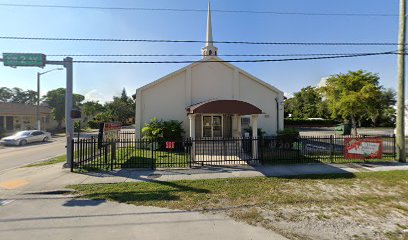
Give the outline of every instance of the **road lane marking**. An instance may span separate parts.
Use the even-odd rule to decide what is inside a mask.
[[[0,200],[0,206],[5,206],[5,205],[10,203],[14,201],[15,200]]]
[[[15,189],[23,186],[28,184],[29,182],[23,179],[17,179],[15,180],[8,181],[2,182],[0,182],[0,188],[9,189]]]

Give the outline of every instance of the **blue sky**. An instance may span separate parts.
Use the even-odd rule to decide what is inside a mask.
[[[1,36],[61,37],[82,38],[176,39],[205,40],[206,12],[119,11],[111,10],[25,8],[0,7]],[[397,42],[398,28],[398,17],[303,16],[285,15],[221,13],[213,12],[213,32],[215,41],[325,42]],[[265,63],[240,63],[236,65],[287,93],[293,93],[308,85],[316,86],[322,77],[351,70],[363,69],[380,74],[381,84],[395,89],[397,72],[395,55],[343,59]],[[124,86],[131,95],[138,88],[186,65],[187,64],[125,65],[113,65],[81,64],[74,64],[74,91],[85,95],[90,99],[109,100],[114,95],[118,95]],[[0,40],[0,52],[37,52],[51,54],[200,54],[202,43],[122,43],[23,41]],[[398,14],[398,0],[340,0],[336,1],[318,0],[251,0],[211,0],[212,9],[293,12],[346,13],[377,13]],[[217,44],[220,54],[269,54],[377,52],[395,50],[395,46],[266,46]],[[41,0],[24,1],[20,0],[1,0],[0,3],[43,4],[113,7],[182,8],[206,9],[208,0],[86,0]],[[11,68],[0,66],[0,86],[36,89],[36,71],[52,70],[53,66],[48,66],[44,69],[34,68]],[[56,71],[42,76],[42,93],[55,88],[65,86],[65,71]],[[102,58],[73,58],[77,60],[198,60],[201,57],[174,57]],[[258,59],[262,57],[224,57],[224,59]],[[48,60],[61,60],[63,57],[49,57]]]

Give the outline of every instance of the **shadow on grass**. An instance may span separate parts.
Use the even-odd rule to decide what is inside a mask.
[[[278,176],[275,178],[290,179],[304,179],[317,180],[336,179],[349,179],[356,178],[356,175],[353,173],[345,172],[347,173],[343,173],[325,174],[312,174],[293,176],[287,175],[289,176]]]
[[[157,161],[153,158],[144,157],[136,156],[130,156],[132,157],[128,157],[123,163],[120,163],[119,168],[133,168],[146,169],[153,168],[155,165],[155,161]]]
[[[146,188],[140,186],[139,184],[144,184],[142,183],[117,183],[112,185],[111,191],[102,190],[102,191],[93,190],[92,189],[93,193],[86,193],[86,189],[84,194],[80,196],[83,198],[87,198],[95,200],[103,200],[107,199],[112,200],[119,202],[145,202],[168,201],[177,201],[181,199],[176,193],[184,194],[188,193],[201,194],[207,194],[211,192],[207,189],[197,188],[188,186],[181,183],[173,182],[168,182],[153,180],[149,181],[157,186],[153,186],[151,191]],[[106,186],[111,184],[99,184],[95,187],[102,186]],[[88,186],[82,185],[86,188]]]
[[[265,167],[263,166],[252,166],[255,170],[261,173],[265,176],[280,178],[291,179],[347,179],[356,177],[354,173],[337,166],[320,162],[315,162],[317,163],[295,164],[269,165]]]

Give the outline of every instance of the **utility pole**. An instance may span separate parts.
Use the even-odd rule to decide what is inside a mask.
[[[73,107],[73,60],[71,57],[67,57],[65,58],[64,59],[64,66],[66,69],[66,83],[65,106],[65,111],[66,133],[66,145],[67,143],[66,150],[66,154],[67,158],[66,167],[70,168],[71,166],[71,162],[73,146],[72,141],[74,132],[74,128],[73,123],[71,116],[71,112]]]
[[[37,130],[41,130],[41,126],[40,113],[40,75],[41,75],[38,71],[37,74],[37,101],[36,114],[37,126]]]
[[[405,88],[405,62],[406,24],[406,0],[400,0],[399,26],[398,52],[398,73],[397,96],[397,110],[396,129],[397,137],[396,142],[397,152],[397,157],[400,162],[406,162],[405,143]]]

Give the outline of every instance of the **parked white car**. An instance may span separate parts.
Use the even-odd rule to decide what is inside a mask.
[[[14,134],[10,136],[0,139],[0,143],[6,145],[18,145],[22,146],[28,144],[28,143],[39,142],[45,142],[50,140],[52,135],[48,132],[36,130],[30,130],[28,131],[21,131]]]

